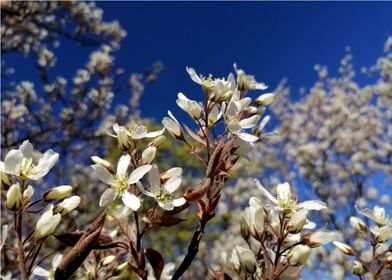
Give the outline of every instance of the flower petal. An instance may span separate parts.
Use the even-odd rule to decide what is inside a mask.
[[[52,261],[52,266],[53,270],[55,270],[61,262],[63,258],[63,255],[62,255],[58,253],[56,253],[53,258]]]
[[[194,69],[195,68],[187,67],[186,66],[186,71],[187,71],[191,79],[195,82],[199,84],[202,84],[202,80],[200,78],[196,73]]]
[[[142,165],[134,170],[130,175],[128,180],[128,184],[133,184],[140,180],[146,173],[150,171],[152,166],[150,165]]]
[[[134,211],[136,211],[140,208],[141,204],[140,199],[136,196],[134,194],[130,193],[127,191],[126,191],[122,193],[122,200],[125,205],[126,206]]]
[[[131,159],[130,155],[125,155],[121,156],[118,162],[117,167],[117,176],[122,178],[123,177],[125,176]]]
[[[45,176],[49,171],[56,163],[59,157],[59,154],[50,149],[45,152],[35,168],[36,173],[33,175],[28,177],[31,179],[36,180],[41,178]]]
[[[270,200],[273,204],[277,205],[279,204],[277,199],[274,197],[273,197],[271,193],[265,189],[259,181],[260,180],[255,179],[255,181],[258,187],[262,192],[265,197]]]
[[[116,197],[116,193],[112,188],[108,188],[108,189],[104,191],[104,192],[101,196],[99,204],[100,207],[104,207],[110,204]]]
[[[43,277],[49,278],[50,276],[50,272],[47,270],[39,266],[37,266],[37,268],[36,266],[32,272],[32,274]]]
[[[181,177],[176,176],[171,178],[164,184],[164,188],[170,193],[172,193],[177,190],[180,185],[182,180]]]
[[[155,198],[154,194],[144,189],[143,185],[142,185],[139,180],[137,183],[136,181],[136,185],[141,192],[147,196]]]
[[[23,159],[23,153],[19,150],[10,150],[7,154],[4,161],[4,169],[5,173],[16,175],[17,175],[19,169],[20,169]]]
[[[109,185],[113,185],[115,181],[114,175],[110,173],[107,169],[100,165],[91,165],[98,179],[104,183]]]
[[[244,132],[241,132],[237,134],[241,139],[247,142],[248,142],[252,143],[257,141],[258,140],[260,139],[258,137],[248,133]]]
[[[254,115],[254,116],[241,120],[239,123],[243,129],[251,128],[257,125],[258,121],[259,121],[260,117],[259,115]]]
[[[297,204],[297,208],[302,208],[308,210],[319,210],[327,208],[327,206],[324,202],[316,200],[308,200],[310,201],[305,201],[301,203]]]
[[[289,183],[286,182],[282,184],[278,184],[277,189],[277,195],[278,199],[285,201],[289,201],[287,200],[291,199],[291,192]]]
[[[160,176],[158,168],[156,164],[154,164],[151,169],[149,173],[149,181],[150,185],[152,188],[156,188],[160,187],[161,183],[160,182]]]
[[[170,201],[165,204],[161,202],[158,201],[158,205],[163,209],[169,211],[173,210],[174,209],[174,205],[173,205],[172,201]]]
[[[163,128],[160,130],[149,132],[147,133],[145,137],[150,138],[154,138],[163,134],[165,130],[165,128]]]
[[[24,157],[26,158],[33,159],[33,147],[29,140],[26,140],[19,146],[19,150],[22,151]]]
[[[174,207],[178,207],[184,205],[186,202],[185,198],[181,197],[182,198],[173,199],[172,204],[173,202]]]

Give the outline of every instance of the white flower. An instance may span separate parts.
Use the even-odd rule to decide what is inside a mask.
[[[366,208],[362,210],[358,209],[356,205],[356,210],[361,214],[366,217],[372,220],[379,226],[383,226],[388,225],[392,226],[392,222],[390,217],[386,216],[385,211],[385,209],[376,205],[372,210]]]
[[[270,192],[265,189],[257,179],[255,179],[256,183],[259,188],[263,193],[263,195],[274,205],[272,205],[275,210],[286,211],[298,211],[302,209],[309,210],[319,210],[327,208],[325,203],[317,200],[311,200],[302,202],[297,204],[297,200],[292,198],[292,196],[289,183],[285,183],[277,185],[277,198],[273,197]]]
[[[251,101],[250,97],[239,100],[235,100],[232,98],[228,104],[226,109],[224,104],[223,108],[225,121],[227,125],[228,130],[239,137],[243,140],[247,142],[254,142],[258,140],[258,137],[243,131],[244,129],[248,129],[256,126],[260,118],[258,114],[245,119],[241,119],[241,112],[248,106]]]
[[[172,176],[165,182],[163,186],[161,186],[160,174],[157,166],[153,165],[149,173],[150,191],[145,190],[140,182],[137,183],[137,185],[142,192],[147,196],[152,197],[157,201],[159,206],[165,210],[171,210],[175,207],[181,206],[187,202],[184,197],[174,199],[171,194],[176,191],[180,185],[182,180],[180,176]]]
[[[264,90],[268,88],[264,83],[258,83],[252,75],[247,75],[242,69],[238,69],[236,64],[234,64],[234,68],[236,72],[237,76],[237,82],[238,90]]]
[[[38,276],[43,277],[47,280],[52,280],[56,279],[54,277],[55,271],[58,266],[61,262],[63,258],[64,257],[60,254],[56,253],[53,258],[52,261],[52,268],[49,270],[46,269],[40,266],[37,266],[32,272],[32,274]]]
[[[1,185],[1,189],[5,189],[5,190],[9,189],[12,184],[12,182],[5,172],[5,169],[4,162],[0,161],[0,169]]]
[[[216,83],[214,79],[210,76],[207,78],[206,78],[201,75],[200,76],[196,74],[196,72],[193,68],[189,67],[186,67],[186,70],[190,76],[193,81],[201,85],[205,90],[209,91],[213,89]]]
[[[41,156],[37,157],[34,153],[33,147],[27,139],[19,148],[18,150],[13,149],[8,152],[5,158],[4,163],[4,169],[5,173],[14,175],[24,179],[38,180],[45,176],[58,160],[59,154],[50,149]]]
[[[125,126],[120,126],[116,123],[112,127],[115,134],[108,132],[108,135],[113,136],[111,137],[117,138],[121,149],[125,150],[129,149],[131,145],[131,141],[129,140],[139,140],[145,138],[154,138],[159,136],[163,134],[164,132],[164,128],[160,130],[151,132],[148,132],[146,127],[142,125],[133,125],[129,131]]]
[[[184,138],[183,133],[181,127],[179,123],[172,113],[169,110],[168,113],[169,117],[164,117],[162,121],[162,123],[164,126],[169,132],[173,137],[179,140],[183,140]]]
[[[124,205],[133,210],[136,211],[140,208],[141,203],[138,197],[128,191],[129,186],[137,182],[151,169],[151,165],[143,165],[137,168],[129,175],[127,174],[127,170],[131,159],[129,155],[123,155],[119,160],[117,166],[117,174],[115,175],[109,172],[107,169],[100,165],[91,165],[100,181],[111,186],[111,188],[107,189],[102,195],[99,203],[100,207],[106,206],[116,199],[117,197],[121,196]]]
[[[201,116],[202,111],[203,109],[201,105],[197,102],[193,100],[188,99],[182,92],[178,93],[178,98],[176,101],[177,105],[191,116],[194,120],[198,120]]]
[[[388,226],[384,226],[380,227],[376,226],[374,226],[370,228],[370,230],[376,237],[377,241],[381,243],[387,242],[392,236],[392,228]]]
[[[53,234],[58,224],[60,223],[61,219],[61,215],[59,214],[53,214],[53,205],[49,204],[45,209],[39,220],[37,222],[35,232],[35,236],[36,240],[38,240]]]

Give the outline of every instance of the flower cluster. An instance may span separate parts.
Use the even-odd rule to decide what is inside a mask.
[[[52,188],[42,194],[42,199],[32,202],[35,188],[30,185],[31,181],[37,181],[43,178],[57,162],[59,155],[52,150],[49,150],[42,154],[34,150],[32,144],[27,140],[17,149],[10,150],[6,155],[4,161],[0,163],[1,168],[2,188],[7,190],[5,204],[8,209],[17,213],[22,213],[25,211],[32,211],[31,207],[42,201],[49,203],[45,208],[42,215],[37,221],[34,236],[37,241],[53,234],[61,220],[61,217],[67,214],[77,208],[81,200],[79,196],[73,196],[69,197],[74,187],[67,185],[63,185]]]
[[[362,241],[362,245],[358,248],[353,247],[345,243],[338,241],[334,241],[333,244],[342,252],[346,255],[354,257],[354,261],[352,267],[352,273],[362,279],[362,277],[375,279],[388,275],[392,266],[392,254],[390,244],[388,244],[392,237],[392,221],[390,217],[386,216],[385,209],[376,205],[373,210],[367,209],[357,209],[358,213],[363,216],[374,222],[374,225],[368,225],[365,221],[358,217],[354,216],[350,217],[350,223]]]
[[[255,197],[251,197],[249,201],[249,207],[246,208],[241,220],[241,235],[248,245],[248,248],[240,246],[236,246],[229,258],[225,252],[222,255],[227,268],[239,276],[242,275],[246,277],[250,275],[263,279],[280,279],[284,276],[288,276],[293,277],[298,274],[307,261],[312,249],[332,241],[336,238],[336,233],[323,229],[314,230],[316,225],[308,219],[308,212],[314,210],[322,210],[327,208],[324,202],[313,200],[305,201],[300,203],[293,197],[288,183],[280,184],[277,187],[277,196],[275,197],[269,192],[256,180],[258,187],[261,191],[265,199],[261,200]]]

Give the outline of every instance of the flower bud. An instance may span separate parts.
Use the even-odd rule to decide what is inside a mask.
[[[97,156],[92,156],[91,158],[94,163],[98,165],[100,165],[107,169],[109,171],[114,173],[112,164],[108,161]]]
[[[148,146],[142,153],[141,160],[141,164],[151,164],[153,161],[155,157],[157,148],[154,146]]]
[[[151,146],[158,147],[162,144],[164,143],[167,138],[166,136],[162,135],[161,135],[157,137],[151,141],[148,145]]]
[[[361,276],[364,274],[364,269],[363,265],[359,262],[358,261],[354,261],[353,267],[352,268],[352,272],[354,275]]]
[[[63,199],[69,195],[72,191],[73,187],[69,185],[63,185],[51,189],[45,193],[44,192],[43,197],[44,201],[48,202],[53,201],[59,201]]]
[[[102,262],[102,265],[106,266],[113,262],[116,258],[114,255],[110,255],[106,257],[105,257]]]
[[[12,182],[8,176],[5,172],[2,171],[4,170],[0,170],[1,188],[3,190],[7,190],[12,186]]]
[[[54,207],[53,211],[55,214],[59,213],[63,216],[72,211],[78,207],[81,201],[81,198],[78,196],[73,196],[66,199],[65,199],[60,203]]]
[[[34,189],[30,184],[23,193],[23,199],[26,204],[30,202],[32,197],[34,193]]]
[[[245,216],[244,218],[246,222],[253,237],[257,239],[262,233],[264,230],[264,215],[263,210],[264,209],[251,206],[245,209]]]
[[[303,228],[306,223],[307,219],[307,211],[305,210],[299,210],[301,211],[294,212],[291,216],[287,224],[287,228],[289,232],[293,234],[301,232]]]
[[[364,221],[361,219],[357,217],[352,216],[351,218],[350,216],[350,224],[361,233],[366,233],[367,231],[367,227]]]
[[[298,245],[291,249],[291,250],[288,255],[288,261],[291,266],[299,266],[305,264],[310,254],[310,249],[308,246],[302,245]]]
[[[21,197],[22,195],[19,183],[12,185],[7,192],[6,197],[6,207],[11,210],[16,211],[14,210],[19,210],[21,207],[21,202],[22,204]]]
[[[336,233],[334,232],[328,231],[324,229],[322,229],[311,233],[304,236],[304,239],[306,243],[306,245],[312,248],[318,247],[322,245],[330,242],[336,239]]]
[[[266,93],[261,95],[257,98],[254,101],[255,104],[259,106],[267,106],[273,103],[274,99],[274,93]]]
[[[54,205],[50,204],[45,208],[44,212],[40,218],[37,222],[35,232],[35,240],[39,240],[53,234],[58,224],[60,223],[61,219],[61,215],[59,214],[53,214],[53,206]]]
[[[236,246],[236,250],[240,263],[241,267],[247,271],[249,273],[253,274],[256,270],[256,259],[254,254],[251,250],[244,248],[240,246]]]
[[[333,241],[333,245],[335,246],[343,252],[344,254],[349,255],[354,255],[354,252],[352,248],[348,245],[344,243],[337,241]]]
[[[248,240],[250,236],[250,230],[248,225],[244,218],[241,218],[240,227],[241,235],[244,240]]]
[[[163,118],[162,122],[163,126],[167,129],[172,136],[178,140],[184,140],[184,136],[180,125],[179,123],[170,111],[168,112],[170,117],[167,117]]]

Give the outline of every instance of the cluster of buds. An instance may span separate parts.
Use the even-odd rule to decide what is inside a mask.
[[[352,273],[362,279],[365,278],[380,279],[389,273],[392,268],[392,248],[391,244],[388,244],[392,237],[392,221],[385,213],[385,209],[376,205],[373,209],[360,209],[356,208],[358,213],[375,223],[372,225],[368,225],[365,221],[358,217],[354,216],[350,217],[350,224],[356,231],[359,238],[365,241],[366,246],[360,252],[344,242],[334,241],[333,243],[338,249],[346,255],[354,258],[352,269]]]
[[[81,200],[79,196],[69,196],[73,190],[72,186],[66,185],[55,187],[50,189],[42,195],[42,199],[32,202],[34,191],[34,187],[29,184],[44,177],[57,162],[59,155],[52,150],[49,150],[42,154],[34,150],[32,144],[27,140],[20,145],[19,149],[10,150],[6,155],[4,161],[0,163],[2,189],[6,191],[6,201],[5,205],[8,209],[17,213],[20,215],[25,212],[31,210],[31,207],[43,201],[49,203],[45,208],[42,215],[37,222],[34,235],[37,241],[53,234],[61,220],[61,217],[77,208]]]
[[[250,198],[249,205],[244,212],[241,223],[241,235],[248,245],[248,249],[237,246],[228,260],[226,253],[223,255],[227,268],[234,272],[239,276],[242,275],[246,277],[251,276],[261,279],[280,279],[284,276],[294,276],[298,274],[309,258],[312,248],[318,247],[332,241],[336,238],[336,233],[323,229],[314,230],[316,224],[308,220],[308,212],[312,210],[321,210],[326,208],[325,203],[315,200],[306,201],[299,203],[292,196],[289,183],[279,184],[277,187],[277,196],[275,197],[269,192],[256,180],[258,186],[266,199],[262,200],[255,197]]]

